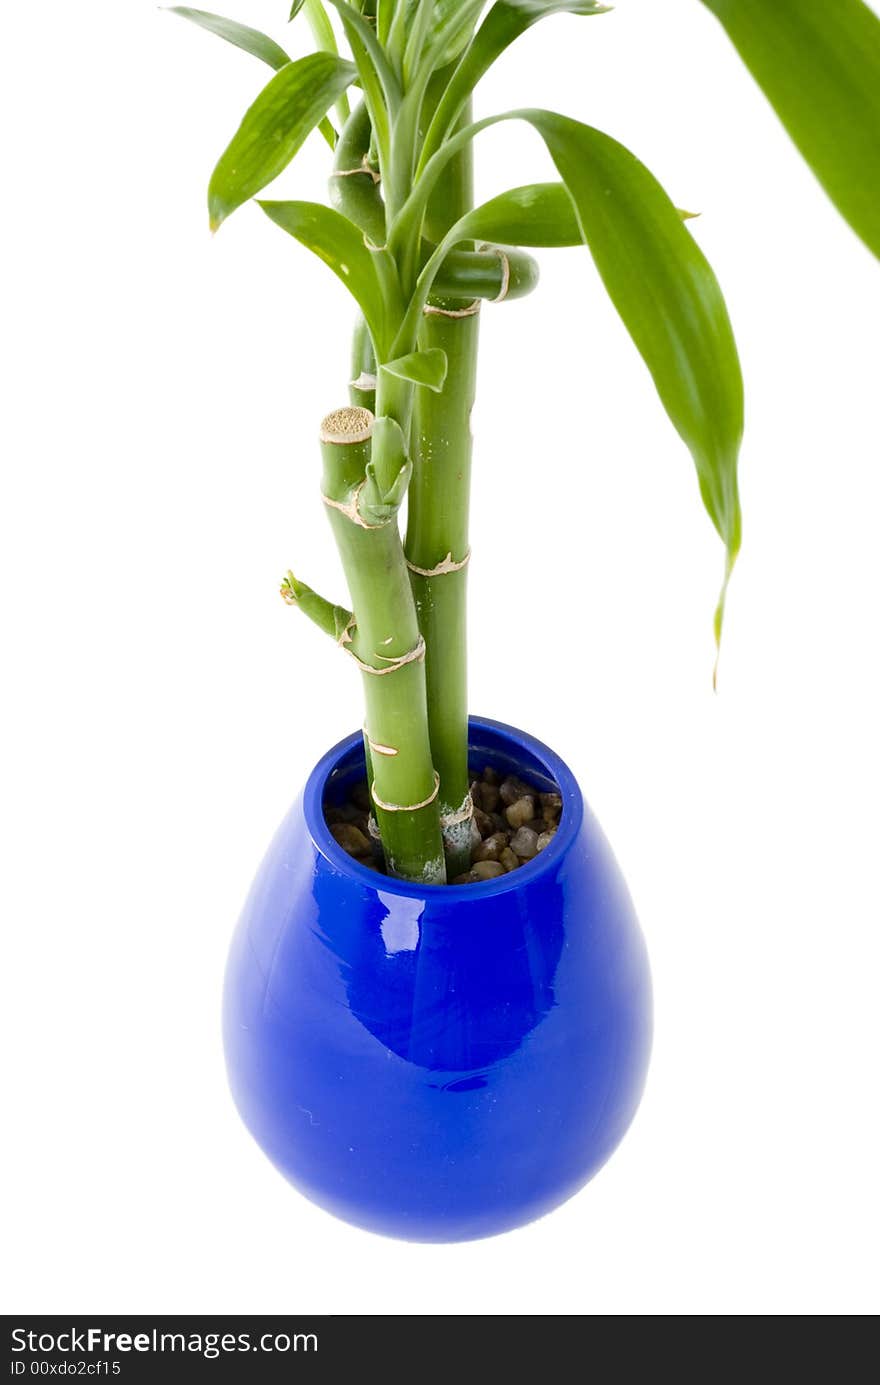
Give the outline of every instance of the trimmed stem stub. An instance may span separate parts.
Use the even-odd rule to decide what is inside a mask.
[[[374,417],[370,410],[356,405],[348,405],[339,408],[326,415],[322,421],[319,436],[321,442],[337,445],[346,445],[359,444],[369,441],[372,435]]]

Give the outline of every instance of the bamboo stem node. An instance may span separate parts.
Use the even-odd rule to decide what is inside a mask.
[[[424,306],[423,313],[429,316],[433,315],[453,319],[459,319],[473,316],[479,313],[481,309],[482,300],[476,298],[472,303],[460,309],[446,309],[429,303]]]
[[[423,661],[426,653],[426,645],[423,637],[419,636],[417,643],[413,648],[400,656],[392,658],[379,654],[374,657],[386,660],[386,667],[379,668],[364,662],[351,650],[345,649],[364,673],[376,676],[382,676],[393,673],[409,664]]]
[[[506,298],[510,288],[511,273],[509,257],[504,250],[500,247],[489,244],[481,244],[478,250],[494,254],[500,258],[502,266],[502,279],[500,291],[497,296],[489,301],[493,303],[502,303]]]
[[[426,807],[433,803],[439,793],[440,781],[439,774],[434,770],[434,788],[431,794],[419,802],[406,805],[392,804],[384,801],[377,795],[374,784],[371,789],[371,796],[378,807],[387,812],[405,812],[416,811]]]
[[[377,378],[375,374],[362,370],[356,379],[349,382],[349,388],[364,391],[375,391],[377,383]]]
[[[433,568],[427,569],[417,566],[408,559],[404,560],[409,570],[416,574],[425,578],[430,578],[460,571],[468,565],[471,555],[471,550],[469,547],[463,558],[459,561],[454,560],[450,550],[440,563]]]
[[[331,174],[331,178],[338,178],[361,174],[369,176],[375,185],[381,184],[381,174],[369,162],[369,157],[366,153],[362,159],[360,166],[345,169],[341,168],[334,169]]]
[[[337,640],[338,646],[343,649],[352,642],[352,630],[356,629],[356,618],[353,614],[342,630]]]
[[[392,517],[373,524],[367,522],[359,512],[358,505],[360,494],[366,484],[367,478],[363,479],[351,493],[349,500],[345,501],[339,501],[322,493],[322,499],[324,504],[338,511],[354,524],[366,530],[375,530],[385,528]]]

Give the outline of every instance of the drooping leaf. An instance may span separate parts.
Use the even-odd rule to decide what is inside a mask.
[[[259,31],[210,13],[185,7],[168,7],[170,12],[179,14],[224,38],[234,45],[265,62],[277,71],[291,61],[285,51],[273,40]],[[336,146],[336,132],[328,119],[321,118],[318,128],[331,149]]]
[[[215,230],[235,209],[252,197],[280,174],[333,102],[355,78],[356,70],[351,64],[321,51],[287,64],[268,83],[245,114],[240,126],[215,167],[209,186],[208,200],[211,228]]]
[[[362,232],[340,213],[332,208],[306,201],[260,201],[259,205],[270,219],[323,260],[345,285],[360,307],[374,341],[381,349],[387,335],[387,315],[388,307],[372,253],[365,246]]]
[[[610,7],[593,0],[496,0],[462,56],[431,122],[425,141],[424,161],[439,148],[445,136],[460,115],[465,103],[479,81],[504,50],[537,21],[554,13],[566,12],[584,16],[591,16],[606,13]]]
[[[262,60],[275,70],[279,70],[290,62],[290,58],[276,42],[258,30],[214,14],[190,7],[172,6],[167,10],[190,20],[205,29],[218,35],[237,47]]]
[[[712,269],[661,185],[630,151],[609,136],[578,122],[545,112],[529,112],[529,119],[542,135],[573,202],[583,234],[610,297],[650,371],[666,412],[693,455],[705,507],[727,549],[728,577],[741,543],[741,517],[737,478],[738,455],[743,431],[743,385],[737,350],[724,299]],[[716,620],[716,635],[720,637],[724,591]]]
[[[833,202],[866,244],[880,257],[880,18],[861,0],[702,0],[723,25],[742,58],[778,114],[788,132]]]
[[[400,379],[428,388],[435,392],[442,391],[448,368],[447,354],[440,348],[430,348],[426,350],[417,351],[384,363],[381,368]]]
[[[589,247],[609,295],[649,369],[667,414],[693,455],[704,504],[727,549],[726,577],[716,616],[716,637],[720,637],[725,589],[742,540],[737,477],[738,454],[743,430],[743,387],[737,351],[725,303],[713,271],[683,223],[682,217],[656,179],[624,146],[596,129],[544,110],[519,110],[480,121],[448,142],[442,157],[480,130],[506,119],[523,119],[541,134],[569,194],[583,240]],[[400,337],[413,332],[434,275],[448,251],[463,240],[502,238],[512,229],[524,229],[517,189],[510,204],[507,193],[468,213],[454,226],[426,265]]]

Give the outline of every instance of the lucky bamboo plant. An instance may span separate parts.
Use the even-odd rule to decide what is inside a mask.
[[[290,16],[308,20],[317,50],[293,62],[274,39],[241,24],[183,6],[174,9],[277,70],[246,113],[210,178],[208,202],[212,230],[281,174],[313,129],[320,131],[332,151],[329,202],[259,200],[268,218],[327,263],[357,302],[348,403],[322,420],[323,499],[350,592],[350,609],[331,603],[288,572],[281,591],[339,645],[361,670],[366,705],[365,744],[373,814],[391,875],[436,884],[468,870],[472,842],[468,763],[465,613],[471,449],[469,417],[474,397],[481,304],[515,299],[535,287],[538,271],[527,249],[587,244],[609,295],[650,371],[669,418],[692,453],[704,505],[726,548],[724,582],[714,618],[720,641],[725,592],[742,540],[736,466],[743,426],[743,389],[736,346],[719,284],[679,211],[649,171],[617,141],[588,124],[547,110],[523,108],[473,119],[471,104],[477,84],[501,53],[534,24],[558,11],[598,19],[608,7],[588,0],[432,0],[295,0]],[[832,198],[875,254],[880,252],[880,22],[860,0],[701,0],[719,19]],[[489,125],[524,121],[543,137],[557,180],[516,188],[475,206],[472,175],[473,142]],[[398,517],[407,499],[405,532]]]

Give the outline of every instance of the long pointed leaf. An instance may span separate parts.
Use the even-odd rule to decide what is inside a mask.
[[[743,386],[737,350],[724,299],[712,269],[661,185],[630,151],[609,136],[577,122],[545,112],[529,112],[530,121],[540,132],[574,203],[584,237],[610,297],[650,371],[664,407],[693,456],[706,509],[727,548],[729,571],[741,546],[741,518],[737,480],[737,463],[743,428]]]
[[[480,131],[503,120],[521,119],[532,125],[542,136],[571,199],[584,242],[589,246],[605,287],[649,369],[667,414],[693,455],[704,505],[727,549],[726,578],[716,614],[716,638],[720,639],[726,586],[741,543],[741,518],[737,479],[738,454],[743,430],[743,386],[737,351],[724,300],[713,271],[683,223],[682,216],[652,174],[624,146],[596,129],[544,110],[518,110],[478,122],[448,142],[440,159]],[[502,238],[511,227],[505,216],[522,216],[515,189],[513,208],[505,209],[505,194],[465,215],[450,231],[425,267],[398,341],[404,342],[413,334],[434,276],[447,253],[462,240]]]
[[[374,341],[381,349],[386,333],[387,307],[372,253],[365,246],[362,232],[345,217],[334,209],[315,203],[300,201],[260,201],[259,205],[270,219],[323,260],[343,282],[360,307]]]
[[[359,13],[341,0],[330,0],[338,11],[357,69],[379,154],[380,164],[386,164],[390,150],[390,131],[388,90],[383,82],[377,62],[387,75],[387,64],[382,50],[378,46],[376,36]],[[396,79],[391,75],[395,90],[395,105],[397,100]]]
[[[205,29],[216,34],[235,46],[262,60],[275,70],[279,70],[291,61],[289,56],[275,41],[261,32],[250,27],[211,13],[189,7],[173,6],[167,10],[190,20]]]
[[[280,174],[333,102],[354,80],[357,72],[353,65],[327,53],[319,52],[287,64],[271,80],[245,114],[238,130],[216,166],[209,185],[208,201],[211,226],[214,230],[238,207],[253,196]]]
[[[702,0],[723,25],[743,59],[833,202],[872,251],[880,257],[880,19],[860,0]]]

